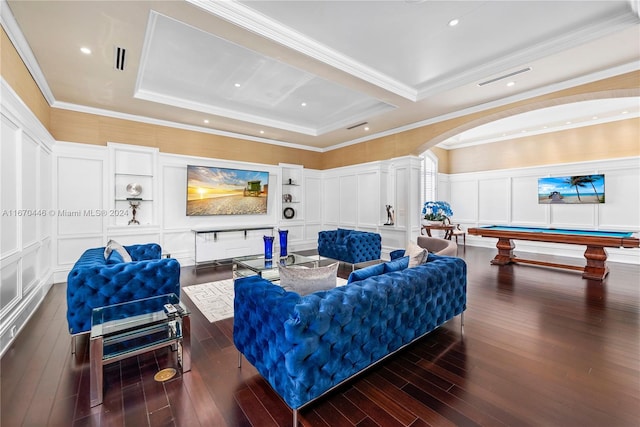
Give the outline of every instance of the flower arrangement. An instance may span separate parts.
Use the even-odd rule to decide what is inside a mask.
[[[422,210],[422,214],[424,219],[434,221],[443,221],[447,218],[453,215],[452,210],[448,202],[442,201],[429,201],[424,203]]]

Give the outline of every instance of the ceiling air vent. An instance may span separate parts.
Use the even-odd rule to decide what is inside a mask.
[[[495,78],[485,81],[478,83],[478,86],[482,86],[493,83],[500,80],[515,76],[516,75],[530,71],[531,71],[532,67],[526,67],[526,68],[515,71]]]
[[[364,125],[368,124],[368,122],[361,122],[363,123],[356,124],[351,126],[345,129],[350,130],[351,130]]]
[[[125,67],[125,57],[126,51],[125,49],[121,47],[115,46],[114,53],[115,51],[114,66],[115,69],[120,71],[124,71]]]

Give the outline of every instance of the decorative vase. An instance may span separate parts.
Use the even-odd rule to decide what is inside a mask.
[[[264,256],[265,260],[272,260],[273,256],[273,245],[274,237],[265,235],[263,236],[264,242]]]
[[[288,230],[278,230],[279,235],[280,249],[280,258],[283,258],[287,256],[287,248]]]
[[[437,225],[442,225],[443,223],[443,221],[433,220],[422,219],[421,221],[422,225],[426,225],[430,226]]]

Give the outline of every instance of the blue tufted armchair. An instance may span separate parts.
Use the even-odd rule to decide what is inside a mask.
[[[172,293],[180,296],[180,263],[174,258],[161,258],[161,246],[154,244],[123,246],[131,257],[133,262],[124,262],[114,250],[107,260],[104,256],[104,248],[95,248],[86,250],[69,273],[67,281],[67,316],[69,331],[73,336],[89,332],[91,325],[91,316],[93,308]]]
[[[339,228],[336,230],[320,231],[318,239],[318,255],[344,262],[354,265],[360,263],[380,259],[381,255],[381,236],[375,233],[344,229]]]

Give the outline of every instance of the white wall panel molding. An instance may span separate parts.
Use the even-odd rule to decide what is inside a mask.
[[[0,193],[1,197],[0,248],[0,354],[6,350],[20,329],[37,308],[53,281],[51,242],[51,231],[55,213],[52,208],[51,188],[52,176],[52,148],[55,141],[35,116],[4,80],[0,78],[0,140]]]
[[[31,136],[35,140],[39,142],[46,150],[51,151],[55,143],[54,139],[45,127],[31,111],[27,105],[21,100],[11,86],[7,83],[5,79],[0,76],[0,93],[2,113],[13,120],[20,123],[23,131]]]
[[[640,157],[633,157],[535,167],[449,175],[451,202],[454,212],[454,222],[463,223],[465,227],[471,227],[496,224],[504,225],[610,230],[640,232]],[[606,200],[604,204],[590,204],[542,205],[538,203],[537,190],[538,177],[605,174],[605,190]],[[542,243],[517,243],[517,250],[537,252],[583,258],[584,248]],[[640,264],[640,249],[607,250],[611,255],[609,260]],[[467,244],[486,247],[495,247],[495,239],[480,238],[475,236],[467,236]]]

